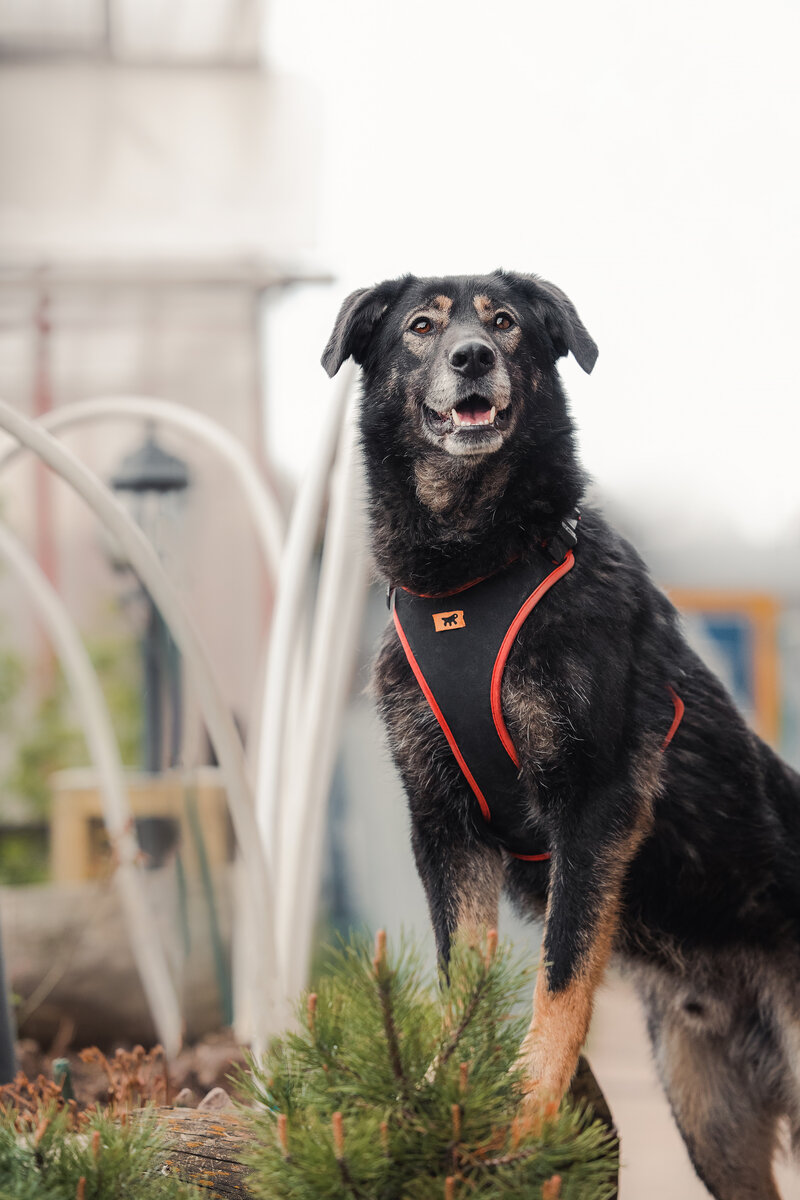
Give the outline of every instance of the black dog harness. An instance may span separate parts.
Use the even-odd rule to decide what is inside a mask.
[[[518,755],[503,718],[501,692],[505,665],[519,630],[548,591],[574,567],[575,522],[565,523],[564,532],[531,562],[516,561],[497,572],[454,591],[436,595],[415,594],[401,587],[391,590],[389,600],[395,625],[408,662],[495,839],[515,857],[527,861],[545,861],[551,857],[542,833],[524,829]],[[679,726],[685,706],[670,687],[675,717],[660,749],[665,750]],[[555,552],[563,556],[556,562],[551,556]]]

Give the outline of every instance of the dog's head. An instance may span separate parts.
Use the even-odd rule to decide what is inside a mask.
[[[343,304],[321,362],[332,377],[349,356],[364,368],[366,396],[390,399],[394,425],[403,424],[403,443],[436,448],[450,456],[484,456],[500,449],[539,417],[551,418],[552,381],[557,360],[571,351],[584,371],[592,371],[598,351],[569,299],[559,288],[535,277],[499,271],[484,277],[419,278],[408,276],[354,292]]]

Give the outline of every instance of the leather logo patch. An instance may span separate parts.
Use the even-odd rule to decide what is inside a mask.
[[[464,613],[463,610],[455,610],[455,611],[432,614],[436,632],[441,632],[465,627]]]

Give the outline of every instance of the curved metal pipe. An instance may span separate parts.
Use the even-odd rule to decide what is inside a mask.
[[[143,888],[138,859],[138,847],[118,748],[106,703],[87,651],[62,601],[34,560],[6,527],[0,524],[0,555],[14,572],[27,591],[52,640],[77,707],[88,749],[98,775],[105,824],[117,863],[115,881],[119,889],[133,954],[159,1038],[168,1056],[173,1056],[180,1048],[183,1027],[181,1008],[157,925]]]
[[[278,945],[287,988],[291,995],[304,986],[309,965],[329,791],[336,755],[342,713],[351,681],[369,575],[361,502],[362,473],[355,423],[355,399],[351,396],[341,429],[336,466],[332,482],[317,603],[303,709],[303,738],[315,751],[297,754],[288,792],[293,798],[278,860]]]
[[[260,1009],[261,1027],[256,1040],[261,1043],[276,1026],[276,954],[273,929],[267,914],[274,913],[271,883],[255,819],[243,752],[232,716],[223,701],[201,641],[149,542],[111,492],[68,450],[45,431],[0,400],[0,425],[54,469],[86,502],[122,545],[131,563],[164,617],[191,673],[209,733],[226,780],[227,792],[237,839],[250,881],[255,918],[258,925],[257,959],[259,967],[256,985],[263,1000]]]
[[[133,419],[150,419],[187,432],[214,450],[229,463],[247,498],[268,571],[274,581],[277,576],[283,551],[284,521],[277,499],[265,485],[250,456],[240,442],[225,428],[213,419],[173,402],[155,398],[123,395],[116,397],[102,397],[75,402],[50,411],[38,419],[37,424],[51,432],[99,420],[126,417]],[[12,463],[21,452],[19,446],[12,445],[0,452],[0,470]]]
[[[293,758],[285,752],[291,732],[288,715],[292,678],[302,679],[301,632],[304,623],[305,589],[315,548],[333,460],[342,422],[342,415],[356,370],[350,365],[323,420],[313,455],[292,511],[270,634],[265,693],[259,741],[259,769],[256,787],[256,805],[258,824],[274,870],[280,856],[283,796],[291,794],[284,782],[286,764]]]
[[[47,412],[36,420],[40,426],[54,432],[100,420],[137,419],[152,420],[186,433],[197,439],[227,461],[241,487],[249,508],[271,585],[275,591],[282,560],[285,522],[278,500],[264,482],[251,457],[239,440],[215,420],[177,403],[159,398],[134,395],[121,395],[77,401]],[[266,661],[261,661],[257,674],[256,697],[249,727],[255,729],[262,721],[267,672]],[[21,453],[20,445],[12,444],[0,452],[0,471],[14,463]],[[250,754],[254,762],[253,776],[257,776],[261,768],[257,741],[254,753]],[[296,672],[302,669],[298,661],[292,669]]]

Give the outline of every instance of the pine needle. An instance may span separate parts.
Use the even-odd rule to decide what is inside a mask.
[[[513,962],[509,952],[492,934],[480,949],[457,946],[449,965],[449,980],[424,979],[417,956],[406,945],[393,952],[382,933],[373,946],[357,938],[333,953],[331,971],[299,1006],[298,1030],[278,1039],[262,1061],[253,1060],[238,1084],[257,1107],[242,1109],[251,1129],[248,1186],[257,1200],[439,1200],[445,1197],[485,1200],[567,1196],[572,1200],[606,1200],[616,1191],[616,1143],[607,1129],[584,1109],[566,1106],[537,1122],[518,1120],[517,1078],[513,1068],[527,1021],[532,972]]]

